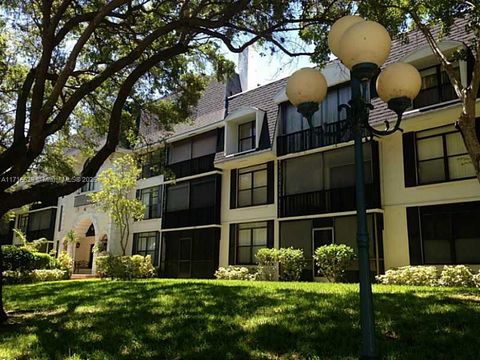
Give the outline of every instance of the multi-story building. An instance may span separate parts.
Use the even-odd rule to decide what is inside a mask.
[[[345,121],[345,114],[338,111],[338,105],[350,100],[349,73],[338,61],[332,61],[322,70],[329,86],[327,97],[314,117],[312,130],[288,101],[285,92],[286,78],[243,92],[238,77],[225,83],[211,83],[197,107],[191,123],[178,125],[164,143],[137,150],[143,154],[142,177],[138,182],[136,195],[146,206],[144,221],[133,222],[129,253],[150,255],[164,277],[212,277],[218,266],[255,264],[255,252],[264,247],[291,247],[303,249],[307,261],[303,278],[312,280],[315,276],[312,254],[318,246],[331,243],[344,243],[356,249],[356,221],[353,141],[349,132],[338,133]],[[372,273],[380,273],[389,268],[412,264],[480,264],[480,187],[460,134],[453,124],[461,111],[461,106],[449,81],[421,35],[413,31],[408,44],[394,41],[389,62],[402,61],[418,67],[422,76],[422,90],[405,115],[401,126],[403,131],[384,138],[364,139],[365,174],[371,267]],[[95,184],[87,184],[82,190],[59,200],[54,238],[57,248],[66,231],[73,229],[82,237],[74,252],[77,264],[90,271],[94,262],[93,243],[103,241],[110,252],[119,254],[116,230],[108,216],[97,211],[89,204],[84,192],[95,191]],[[463,47],[468,36],[460,23],[439,45],[447,54]],[[373,86],[369,92],[375,109],[371,113],[371,125],[380,127],[393,116],[377,98]],[[456,68],[465,84],[469,79],[473,67],[468,59],[458,61]],[[152,141],[163,136],[144,123],[139,129]],[[356,279],[355,264],[349,274]]]

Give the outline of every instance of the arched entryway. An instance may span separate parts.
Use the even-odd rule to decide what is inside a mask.
[[[75,243],[70,245],[70,253],[74,262],[74,274],[93,274],[95,265],[95,257],[94,247],[98,240],[96,226],[93,220],[89,218],[84,218],[79,220],[74,229],[77,239]]]

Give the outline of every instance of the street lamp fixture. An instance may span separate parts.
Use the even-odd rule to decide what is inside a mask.
[[[370,137],[388,135],[400,130],[400,125],[404,111],[411,106],[412,101],[419,93],[421,86],[421,77],[416,68],[409,64],[399,63],[388,65],[380,72],[380,68],[389,56],[391,44],[391,39],[386,29],[377,22],[365,20],[357,16],[347,16],[340,19],[332,25],[328,38],[328,44],[331,50],[350,71],[351,87],[351,100],[346,104],[340,104],[339,111],[345,108],[347,115],[346,126],[339,131],[344,132],[350,130],[353,134],[355,154],[356,207],[357,219],[357,235],[360,293],[361,359],[374,359],[378,357],[375,338],[373,303],[370,275],[369,254],[369,242],[365,198],[363,139],[366,135]],[[288,80],[286,90],[287,98],[307,120],[312,131],[314,131],[312,121],[313,115],[327,94],[327,82],[319,70],[304,68],[293,73]],[[369,125],[369,111],[373,109],[369,97],[370,82],[377,76],[376,84],[377,94],[397,116],[393,127],[386,119],[384,129],[378,129]],[[322,128],[322,133],[331,134]]]

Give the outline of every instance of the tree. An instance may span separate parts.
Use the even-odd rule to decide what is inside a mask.
[[[101,184],[101,190],[89,195],[92,202],[102,210],[107,213],[118,227],[120,234],[120,243],[122,251],[122,255],[126,255],[126,251],[130,234],[130,222],[133,220],[140,220],[144,217],[145,206],[140,200],[133,198],[129,198],[131,193],[135,189],[137,180],[140,174],[137,164],[133,157],[129,155],[121,155],[113,161],[112,167],[101,172],[98,176],[98,180]]]
[[[216,75],[218,80],[233,72],[233,64],[222,55],[222,46],[233,52],[241,52],[248,46],[258,41],[266,47],[273,47],[292,55],[306,53],[302,51],[295,52],[284,33],[326,21],[331,23],[330,15],[343,10],[343,1],[321,0],[254,0],[208,0],[4,0],[0,6],[0,216],[12,209],[69,194],[82,186],[88,178],[94,177],[102,164],[116,149],[121,140],[127,143],[135,132],[135,109],[143,109],[155,114],[162,129],[188,119],[191,107],[197,101],[209,75]],[[0,321],[6,318],[1,302],[1,284],[0,280]],[[75,149],[84,156],[74,156],[67,149]]]
[[[479,93],[480,79],[480,6],[479,1],[453,0],[363,0],[352,2],[351,13],[360,15],[370,20],[374,20],[383,24],[394,38],[408,40],[405,36],[406,31],[415,30],[419,31],[446,72],[462,105],[461,111],[454,125],[460,130],[466,147],[474,166],[477,178],[480,183],[480,142],[477,135],[480,131],[476,125],[476,101]],[[465,48],[453,54],[448,54],[442,50],[439,44],[443,36],[449,33],[453,26],[462,26],[466,34],[471,34],[464,41]],[[454,70],[454,62],[460,59],[470,60],[473,65],[467,84],[462,84],[459,74]],[[302,32],[303,38],[311,42],[324,35],[314,27],[309,27]],[[322,46],[317,47],[317,55],[324,55],[325,45],[322,41]]]

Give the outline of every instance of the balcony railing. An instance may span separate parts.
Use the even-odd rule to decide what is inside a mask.
[[[312,149],[335,144],[352,140],[352,133],[350,130],[342,131],[346,124],[345,120],[332,123],[310,129],[303,130],[292,133],[279,136],[277,140],[277,155],[280,156],[288,154]]]
[[[355,187],[349,187],[345,188],[333,189],[281,196],[280,199],[280,216],[285,217],[339,212],[355,210],[356,206]],[[365,191],[367,208],[380,208],[380,190],[373,184],[365,184]]]
[[[414,100],[413,103],[413,108],[416,109],[440,103],[458,98],[453,87],[449,82],[440,86],[422,90],[420,92]]]
[[[176,228],[194,226],[203,225],[220,224],[219,207],[211,206],[210,207],[194,208],[184,210],[172,211],[165,211],[163,215],[163,221],[162,228]]]
[[[214,170],[214,162],[215,154],[209,154],[204,156],[203,156],[171,164],[168,165],[168,168],[174,173],[176,178],[180,178],[184,177],[198,174]]]
[[[48,240],[53,240],[54,236],[54,227],[49,227],[51,228],[36,230],[28,230],[26,231],[26,235],[27,239],[31,241],[34,240],[38,239],[45,238]]]
[[[74,197],[74,207],[85,206],[91,204],[92,202],[90,198],[87,194],[81,194]]]

